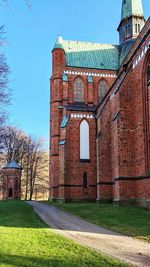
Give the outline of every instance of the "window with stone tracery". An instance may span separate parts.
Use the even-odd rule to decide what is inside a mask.
[[[84,84],[83,80],[79,77],[75,79],[74,84],[74,102],[84,102]]]
[[[101,79],[98,85],[98,102],[99,102],[103,99],[106,94],[108,90],[108,85],[107,80],[106,82],[103,78],[102,81]]]

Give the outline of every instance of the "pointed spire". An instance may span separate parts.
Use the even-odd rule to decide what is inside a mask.
[[[140,33],[142,29],[145,24],[145,19],[143,15],[142,0],[122,0],[122,6],[121,21],[118,28],[120,43],[121,44],[128,40],[135,39]]]
[[[142,4],[142,0],[123,0],[122,3],[122,7],[121,20],[125,19],[126,18],[134,15],[137,16],[142,16],[143,18],[143,11]]]
[[[63,39],[62,37],[58,35],[54,48],[58,48],[63,49],[62,43]]]

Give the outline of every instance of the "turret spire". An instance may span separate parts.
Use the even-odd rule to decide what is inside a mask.
[[[122,4],[121,21],[118,28],[120,40],[120,44],[121,44],[128,40],[136,38],[139,34],[143,27],[145,23],[145,20],[143,15],[142,0],[122,0]]]
[[[122,7],[121,20],[122,20],[128,17],[133,16],[142,16],[143,18],[143,11],[142,4],[142,0],[123,0],[122,3]]]

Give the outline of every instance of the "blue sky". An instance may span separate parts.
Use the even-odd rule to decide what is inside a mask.
[[[0,7],[0,25],[5,24],[7,43],[5,47],[5,51],[11,72],[10,81],[10,86],[13,90],[13,103],[9,110],[10,112],[10,122],[16,124],[28,134],[49,139],[49,79],[51,75],[51,51],[57,38],[58,34],[67,40],[76,40],[118,44],[118,34],[116,30],[120,22],[121,10],[121,0],[63,0],[30,0],[32,3],[32,8],[28,8],[24,3],[24,0],[9,0],[9,4],[7,8]],[[143,4],[144,14],[147,19],[149,15],[150,5],[150,0],[143,0]]]

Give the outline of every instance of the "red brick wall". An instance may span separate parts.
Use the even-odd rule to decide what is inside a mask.
[[[121,74],[126,76],[116,92],[117,84],[114,85],[106,98],[99,107],[97,112],[98,118],[97,124],[100,124],[100,133],[97,141],[99,154],[98,159],[98,179],[101,183],[98,187],[98,194],[100,199],[110,199],[113,194],[113,200],[126,200],[142,198],[148,199],[149,181],[143,182],[143,180],[138,180],[138,176],[144,175],[148,173],[148,169],[146,166],[147,157],[146,153],[146,149],[148,145],[146,135],[147,127],[146,129],[147,114],[145,111],[147,103],[147,87],[145,83],[146,77],[145,61],[148,56],[148,51],[138,63],[134,69],[132,66],[132,61],[129,60],[128,66],[125,66],[126,70]],[[133,63],[141,52],[147,42],[146,40],[141,47],[133,57]],[[122,177],[125,179],[117,181],[116,177]],[[145,183],[147,183],[148,190],[144,189]],[[112,186],[109,182],[108,181],[112,182]],[[114,188],[111,191],[110,188]]]
[[[53,52],[53,64],[52,71],[53,69],[52,77],[50,83],[50,161],[49,176],[49,180],[50,192],[49,194],[50,198],[54,199],[58,197],[58,193],[59,173],[59,147],[58,142],[59,144],[60,130],[60,124],[62,117],[62,112],[59,108],[59,107],[62,103],[63,97],[63,92],[62,88],[63,86],[62,79],[62,75],[65,64],[65,55],[63,50],[61,49],[54,49]]]
[[[65,135],[60,127],[62,119],[65,113],[59,107],[62,105],[74,104],[74,91],[73,86],[75,78],[80,77],[84,80],[84,104],[88,105],[97,105],[98,101],[98,84],[101,79],[105,79],[108,83],[109,88],[116,78],[112,75],[116,75],[116,71],[95,70],[79,68],[71,68],[65,66],[65,55],[63,50],[59,49],[53,49],[53,69],[51,81],[50,96],[51,97],[50,104],[50,176],[50,198],[69,199],[96,199],[97,195],[96,191],[96,146],[95,142],[96,130],[96,126],[95,119],[90,119],[88,120],[90,131],[90,155],[91,163],[81,163],[79,158],[80,148],[80,125],[81,119],[70,118],[69,124],[66,128],[66,132]],[[62,81],[62,76],[65,71],[73,71],[77,73],[86,72],[107,75],[107,77],[93,76],[93,83],[88,83],[87,79],[87,75],[74,74],[68,74],[68,81]],[[83,189],[83,174],[86,170],[88,177],[88,189]],[[65,139],[66,139],[66,144],[61,146],[58,145],[59,141]],[[86,113],[81,111],[80,114],[84,114]],[[68,114],[72,112],[68,112]]]
[[[134,69],[132,65],[138,58],[147,41],[146,39],[141,46],[139,37],[137,41],[139,49],[134,45],[124,63],[119,70],[117,79],[110,75],[116,75],[115,71],[94,70],[88,69],[66,67],[64,50],[58,49],[53,49],[53,74],[51,80],[51,91],[50,140],[51,145],[50,160],[50,197],[69,200],[93,199],[104,200],[113,200],[121,201],[133,199],[145,199],[149,198],[149,179],[139,179],[138,177],[148,174],[150,166],[148,166],[150,155],[148,142],[149,130],[148,107],[148,99],[147,88],[144,83],[145,77],[145,62],[148,52],[139,60]],[[101,79],[105,79],[108,83],[110,90],[97,110],[95,115],[97,119],[87,119],[89,124],[90,132],[90,162],[86,163],[80,162],[80,124],[82,119],[72,117],[71,114],[94,114],[88,111],[89,106],[96,106],[98,103],[98,84]],[[84,82],[84,108],[87,107],[87,111],[75,111],[77,107],[74,101],[74,78],[81,77]],[[70,114],[69,123],[64,129],[60,129],[60,125],[64,114]],[[93,76],[93,83],[88,83],[86,74],[82,75],[83,72],[90,73],[102,74],[108,77]],[[88,177],[88,189],[83,189],[83,174],[86,170]],[[62,76],[65,70],[68,76],[68,81],[62,81]],[[64,145],[59,146],[59,140],[67,140]],[[67,105],[72,107],[66,110]],[[147,186],[148,190],[143,188]],[[63,109],[59,107],[63,105]],[[144,38],[144,33],[141,37]]]
[[[136,181],[136,198],[141,200],[141,199],[145,200],[145,199],[149,200],[150,198],[150,178],[148,179],[144,178],[146,179],[140,179]]]
[[[21,199],[21,170],[19,169],[2,169],[1,174],[2,172],[3,180],[2,197],[5,201],[5,199],[9,199],[9,188],[12,188],[12,199]],[[16,178],[17,180],[17,188],[16,185]]]
[[[73,118],[70,117],[69,126],[68,124],[67,131],[66,156],[66,165],[65,184],[70,185],[72,185],[72,187],[66,187],[66,198],[73,199],[96,199],[96,151],[95,140],[96,130],[95,119],[87,119],[88,123],[89,123],[90,147],[90,163],[84,163],[80,162],[80,124],[82,120],[83,119]],[[86,170],[88,178],[88,187],[87,189],[83,189],[83,174]],[[83,112],[74,112],[77,114],[81,114]]]

